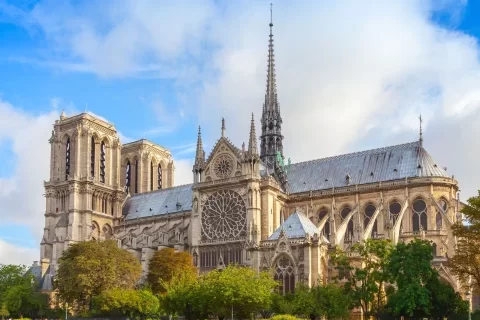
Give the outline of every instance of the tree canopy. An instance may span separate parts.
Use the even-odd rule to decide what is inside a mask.
[[[462,208],[461,211],[466,221],[460,221],[453,226],[453,234],[457,237],[456,252],[454,256],[449,259],[449,269],[455,274],[465,283],[468,283],[471,279],[473,288],[480,289],[480,190],[479,195],[468,199],[467,205]]]
[[[175,275],[181,273],[185,276],[197,277],[197,270],[193,263],[193,257],[187,252],[177,252],[172,248],[165,248],[154,253],[153,257],[149,260],[149,272],[147,278],[147,282],[154,293],[165,293],[166,291],[165,284],[172,280]]]
[[[158,311],[159,307],[159,299],[149,291],[145,290],[119,289],[115,289],[109,290],[102,293],[98,296],[94,298],[94,305],[95,313],[100,315],[117,316],[125,316],[131,319],[155,315]]]
[[[72,245],[64,251],[60,258],[55,282],[55,286],[58,290],[60,298],[71,305],[75,305],[84,310],[91,308],[92,298],[99,295],[108,290],[117,289],[133,289],[139,280],[141,273],[141,266],[138,260],[130,253],[123,249],[117,247],[114,241],[109,240],[99,242],[95,241],[81,242]]]

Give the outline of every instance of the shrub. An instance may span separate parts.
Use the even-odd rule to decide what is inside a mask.
[[[287,314],[279,314],[281,315],[276,315],[271,318],[273,320],[297,320],[299,319],[295,317],[295,316]]]

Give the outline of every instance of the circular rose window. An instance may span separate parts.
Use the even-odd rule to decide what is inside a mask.
[[[244,200],[237,192],[230,190],[222,190],[214,193],[208,197],[203,206],[202,211],[202,240],[238,240],[246,235],[246,206]]]
[[[230,155],[226,154],[221,154],[215,159],[214,166],[214,171],[216,176],[221,179],[227,178],[231,176],[234,169],[234,160]]]

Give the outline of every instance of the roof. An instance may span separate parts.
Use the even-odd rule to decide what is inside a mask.
[[[296,211],[287,218],[287,219],[267,240],[277,240],[280,235],[282,229],[288,238],[303,238],[307,236],[307,235],[312,236],[316,233],[316,234],[320,234],[318,228],[303,214],[299,213]]]
[[[409,143],[370,150],[303,162],[289,165],[287,176],[289,192],[294,193],[306,192],[312,190],[329,189],[335,187],[342,187],[350,185],[374,183],[416,177],[449,177],[446,171],[439,167],[418,141]],[[348,183],[347,174],[350,178]]]
[[[151,192],[138,194],[131,196],[126,202],[123,208],[123,214],[127,220],[171,213],[186,211],[190,211],[192,208],[192,197],[193,193],[192,188],[192,184],[163,189]]]

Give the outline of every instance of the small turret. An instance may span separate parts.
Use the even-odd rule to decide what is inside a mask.
[[[201,173],[203,172],[205,161],[205,153],[203,149],[203,144],[201,134],[201,127],[199,126],[198,130],[198,134],[196,152],[195,161],[193,169],[194,177],[194,183],[200,182],[201,178]]]
[[[255,125],[254,120],[254,114],[252,113],[251,125],[250,130],[249,140],[248,147],[248,151],[249,157],[253,158],[257,158],[259,156],[258,153],[256,137]]]

